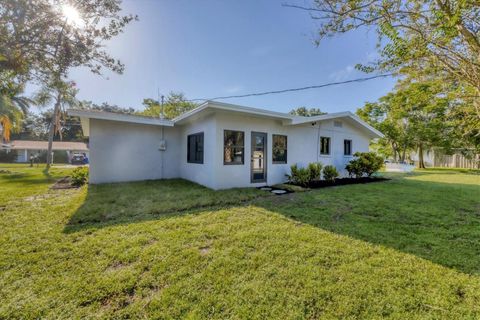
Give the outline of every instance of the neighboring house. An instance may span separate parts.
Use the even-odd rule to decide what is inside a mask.
[[[16,162],[29,162],[30,156],[32,155],[36,156],[40,154],[46,153],[48,148],[48,142],[46,141],[17,140],[12,140],[7,149],[17,152],[17,157]],[[74,153],[85,153],[88,157],[89,150],[87,144],[82,142],[74,142],[54,141],[53,144],[54,157],[53,161],[55,162],[55,155],[60,158],[60,154],[64,155],[63,159],[65,159],[70,163],[71,158]]]
[[[89,135],[90,157],[90,183],[100,183],[169,178],[183,178],[214,189],[269,185],[284,182],[292,164],[298,163],[301,167],[320,160],[324,165],[333,164],[342,172],[355,151],[365,152],[369,150],[369,143],[371,139],[382,137],[381,133],[361,120],[351,112],[343,112],[311,117],[294,116],[283,113],[217,102],[206,102],[200,106],[172,120],[92,111],[68,110],[69,115],[80,117],[85,137]]]
[[[474,154],[470,157],[466,157],[460,150],[451,150],[448,155],[442,148],[430,148],[424,152],[423,159],[424,157],[424,163],[426,167],[436,167],[455,168],[480,169],[480,154]],[[410,155],[411,160],[416,164],[418,163],[419,159],[417,152],[411,152]]]

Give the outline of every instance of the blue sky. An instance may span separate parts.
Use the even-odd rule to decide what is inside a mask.
[[[191,99],[274,90],[313,85],[366,76],[353,68],[356,63],[365,63],[375,56],[376,33],[363,30],[325,40],[318,48],[314,44],[316,24],[305,11],[284,7],[281,1],[265,0],[128,0],[123,3],[125,12],[138,14],[140,21],[130,24],[124,33],[107,44],[108,51],[127,65],[123,75],[107,73],[104,77],[99,77],[81,69],[72,71],[71,78],[76,81],[79,89],[79,98],[99,103],[104,102],[140,109],[143,98],[157,98],[157,87],[165,94],[171,91],[182,91]],[[227,102],[285,112],[297,106],[317,107],[327,112],[355,110],[367,101],[373,101],[392,90],[394,79],[379,79],[366,82],[285,94],[224,100]]]

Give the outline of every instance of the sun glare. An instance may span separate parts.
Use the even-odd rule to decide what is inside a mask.
[[[65,17],[66,18],[68,23],[74,25],[78,27],[81,27],[84,23],[77,9],[74,7],[68,4],[64,4],[63,6],[62,4],[62,12]]]

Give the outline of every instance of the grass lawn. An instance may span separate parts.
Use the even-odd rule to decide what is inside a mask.
[[[451,319],[480,317],[480,175],[477,171],[425,170],[406,175],[395,175],[387,182],[327,188],[274,197],[255,189],[238,189],[216,192],[182,180],[157,181],[84,187],[70,190],[49,190],[54,180],[67,174],[70,169],[54,168],[47,177],[40,168],[0,164],[0,170],[10,170],[0,176],[0,318],[162,318],[271,319],[334,318],[440,318]]]

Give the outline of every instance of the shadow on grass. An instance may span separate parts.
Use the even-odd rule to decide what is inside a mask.
[[[396,178],[390,181],[379,183],[352,185],[320,189],[307,192],[290,194],[285,196],[273,196],[253,188],[215,191],[181,179],[100,185],[89,186],[85,200],[72,216],[63,231],[67,233],[145,221],[164,219],[186,214],[193,214],[241,205],[251,204],[285,216],[291,219],[339,234],[376,244],[393,248],[469,274],[480,274],[480,185],[471,184],[470,180],[445,183],[414,179],[429,172],[420,172]]]
[[[63,232],[67,233],[79,231],[85,229],[96,229],[119,224],[126,224],[149,220],[155,220],[187,213],[192,214],[209,209],[213,210],[241,204],[247,201],[266,195],[265,192],[252,188],[233,189],[216,191],[182,179],[173,179],[169,180],[156,180],[128,183],[121,183],[97,185],[90,185],[85,199],[81,206],[71,217]]]
[[[372,243],[385,246],[429,260],[435,263],[467,273],[476,275],[480,274],[480,185],[453,183],[442,183],[429,181],[402,179],[396,179],[388,182],[363,185],[354,185],[323,189],[306,193],[299,193],[283,198],[272,198],[255,201],[256,205],[283,215],[291,219],[336,233]]]

